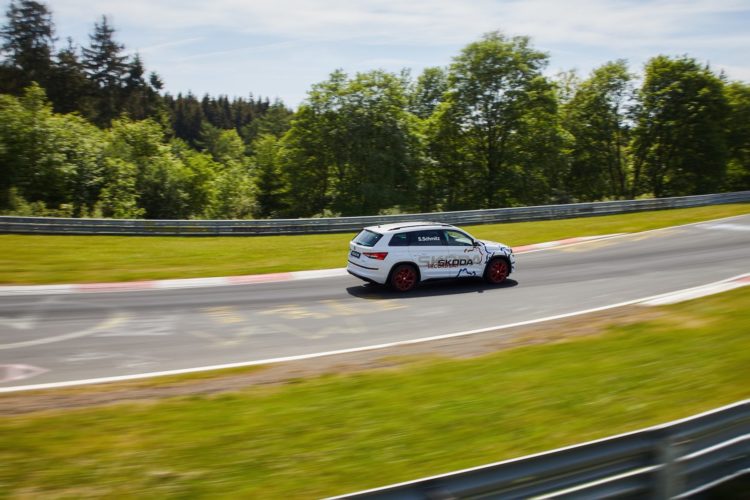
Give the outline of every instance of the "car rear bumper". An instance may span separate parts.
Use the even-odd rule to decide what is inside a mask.
[[[387,272],[381,269],[366,267],[349,261],[347,267],[348,273],[356,277],[365,281],[382,284],[385,284],[387,280]]]

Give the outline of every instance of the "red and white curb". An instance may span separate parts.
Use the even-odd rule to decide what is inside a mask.
[[[331,269],[267,274],[223,277],[138,281],[106,283],[76,284],[18,286],[0,286],[0,296],[19,295],[35,295],[39,294],[50,295],[76,293],[125,292],[159,290],[210,287],[282,282],[339,276],[343,276],[347,274],[345,269]]]
[[[516,254],[530,253],[555,248],[565,247],[597,240],[604,240],[622,236],[629,233],[619,233],[616,234],[593,236],[571,238],[560,240],[529,245],[513,247],[513,252]]]
[[[346,276],[347,272],[345,268],[328,269],[278,273],[221,277],[137,281],[125,282],[78,284],[42,285],[28,285],[0,286],[0,296],[25,295],[51,295],[81,293],[116,292],[127,292],[227,286],[283,282],[333,277]],[[620,236],[616,235],[593,236],[574,238],[517,247],[513,249],[516,254],[528,253],[562,247]]]

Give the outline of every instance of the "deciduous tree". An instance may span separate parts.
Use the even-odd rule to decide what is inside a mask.
[[[726,90],[730,111],[728,126],[729,159],[728,168],[727,188],[731,190],[750,190],[750,85],[740,82],[733,82],[727,86]]]
[[[629,107],[633,99],[632,77],[624,60],[608,63],[594,70],[588,78],[576,86],[571,98],[563,108],[562,112],[565,129],[572,135],[573,141],[570,152],[571,171],[567,183],[571,191],[584,201],[595,201],[610,197],[623,198],[628,192],[628,160],[627,151],[629,140]]]
[[[280,168],[279,158],[281,150],[281,142],[277,137],[271,134],[263,134],[256,139],[253,144],[254,155],[253,160],[253,173],[256,195],[256,203],[254,214],[256,218],[273,218],[283,214],[288,207],[286,200],[287,186]]]
[[[396,75],[380,71],[358,74],[350,80],[344,72],[336,71],[327,81],[314,86],[305,104],[301,106],[284,141],[287,151],[282,155],[285,174],[289,180],[291,211],[306,215],[319,213],[326,208],[340,214],[371,214],[398,204],[406,199],[414,200],[406,195],[412,187],[415,176],[413,170],[414,120],[406,110],[407,104],[403,80]]]
[[[449,141],[456,146],[447,154],[454,159],[436,158],[440,164],[458,166],[439,176],[444,182],[458,183],[464,195],[446,200],[446,207],[457,208],[500,207],[537,199],[539,177],[537,159],[526,148],[535,142],[530,133],[548,134],[540,120],[551,118],[556,111],[556,98],[552,84],[541,73],[547,62],[546,54],[533,49],[527,37],[507,37],[497,32],[486,34],[480,41],[467,45],[450,67],[445,105],[440,112],[440,125],[436,136]],[[553,168],[554,160],[546,156],[550,164],[546,169]],[[526,193],[518,190],[521,184],[526,184]],[[546,137],[545,144],[549,145],[555,142]]]
[[[636,126],[634,133],[634,190],[647,190],[657,197],[709,193],[717,191],[724,184],[728,155],[726,128],[729,109],[722,79],[714,74],[709,67],[700,64],[694,59],[686,56],[678,58],[659,56],[652,59],[646,64],[644,81],[639,93],[639,102],[635,112]]]

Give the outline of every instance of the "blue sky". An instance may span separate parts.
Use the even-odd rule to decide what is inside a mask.
[[[612,59],[628,59],[632,71],[640,72],[644,61],[657,54],[676,55],[687,54],[726,72],[729,79],[750,82],[750,0],[322,0],[106,0],[48,0],[61,42],[69,35],[79,44],[86,44],[95,22],[105,13],[117,30],[116,37],[131,52],[140,52],[148,69],[159,72],[170,93],[186,92],[279,98],[294,108],[305,98],[311,84],[324,80],[337,67],[351,73],[376,69],[395,71],[409,67],[416,76],[426,66],[447,66],[463,47],[489,31],[500,30],[509,35],[530,35],[535,47],[550,54],[549,74],[576,68],[584,77],[590,70]],[[3,13],[10,1],[2,0]]]

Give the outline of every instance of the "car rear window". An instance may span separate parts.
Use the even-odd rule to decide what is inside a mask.
[[[369,230],[364,229],[354,239],[354,243],[367,247],[372,247],[381,239],[383,235]]]

